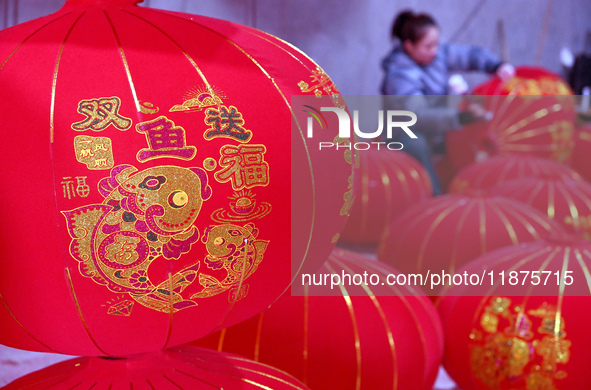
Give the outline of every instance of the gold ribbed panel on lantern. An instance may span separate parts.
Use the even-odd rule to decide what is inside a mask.
[[[480,162],[473,163],[460,171],[454,178],[450,186],[449,192],[458,194],[463,193],[468,193],[475,190],[483,190],[487,191],[496,185],[513,179],[531,177],[560,178],[578,180],[582,180],[580,175],[567,166],[547,159],[524,155],[505,155],[501,156],[495,156]]]
[[[585,181],[568,179],[563,180],[554,178],[526,178],[522,179],[516,179],[496,186],[491,190],[493,194],[508,197],[525,203],[548,215],[548,217],[562,225],[569,232],[580,235],[591,241],[591,184]]]
[[[420,163],[407,154],[400,151],[392,151],[384,147],[380,150],[367,150],[359,152],[360,166],[354,178],[354,187],[355,201],[350,211],[349,218],[340,237],[341,242],[352,244],[377,244],[388,232],[389,225],[393,219],[401,214],[407,207],[430,197],[432,193],[430,178]]]
[[[474,194],[470,196],[466,195],[444,195],[415,205],[392,223],[388,237],[380,245],[378,258],[404,272],[441,275],[442,271],[453,273],[470,260],[489,251],[505,246],[538,240],[547,236],[555,230],[562,230],[559,225],[551,221],[547,216],[523,203],[500,197]],[[428,294],[436,295],[437,291],[426,290]]]

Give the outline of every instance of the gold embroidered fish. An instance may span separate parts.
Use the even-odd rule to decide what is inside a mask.
[[[131,165],[121,165],[111,169],[111,176],[99,182],[99,191],[104,198],[102,203],[83,206],[73,210],[61,212],[66,217],[68,231],[71,237],[70,254],[80,262],[79,267],[81,273],[114,292],[127,293],[137,302],[149,308],[168,313],[196,305],[194,301],[182,297],[180,293],[196,279],[200,263],[195,263],[157,285],[153,284],[148,275],[148,268],[155,259],[162,257],[168,260],[178,259],[183,253],[187,253],[199,239],[199,232],[193,224],[196,220],[203,202],[211,197],[211,189],[208,184],[206,172],[200,168],[184,168],[173,166],[158,166],[139,171]]]

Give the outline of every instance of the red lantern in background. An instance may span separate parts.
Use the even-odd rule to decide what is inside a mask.
[[[249,320],[197,341],[196,345],[237,353],[248,358],[277,367],[290,373],[313,389],[431,389],[437,374],[442,347],[439,320],[431,302],[411,288],[395,286],[370,285],[366,287],[349,285],[337,287],[336,295],[349,294],[345,296],[314,296],[314,286],[310,287],[310,296],[286,296],[272,305],[268,310]],[[354,253],[336,248],[319,274],[375,275],[384,283],[386,277],[397,272],[385,265]]]
[[[567,231],[584,236],[591,239],[591,184],[585,181],[566,180],[551,178],[526,178],[512,180],[495,186],[490,192],[495,195],[503,196],[521,201],[548,215],[548,217],[561,224]]]
[[[581,176],[576,172],[564,165],[545,159],[530,156],[512,155],[507,156],[495,156],[480,162],[474,163],[460,171],[452,181],[449,192],[452,193],[468,193],[475,190],[481,190],[488,191],[496,185],[513,179],[533,177],[560,178],[578,180],[582,180]]]
[[[572,92],[566,83],[558,76],[540,68],[518,67],[514,77],[504,82],[497,77],[474,89],[474,95],[491,95],[481,97],[485,108],[493,115],[493,120],[473,123],[467,126],[461,131],[447,133],[448,154],[457,171],[472,162],[497,154],[525,154],[548,158],[561,162],[569,162],[574,146],[574,122],[576,118],[574,103],[570,96]]]
[[[493,76],[490,80],[474,88],[473,95],[532,95],[536,96],[545,95],[549,96],[572,95],[573,92],[569,85],[559,76],[545,69],[537,67],[520,66],[515,69],[515,76],[505,81],[501,80],[497,75]]]
[[[588,269],[591,264],[591,244],[583,240],[569,239],[556,241],[552,239],[497,250],[489,253],[470,263],[461,272],[482,274],[483,269],[487,276],[486,296],[474,296],[461,286],[452,287],[439,302],[438,309],[441,315],[446,335],[446,346],[444,364],[447,371],[463,390],[524,389],[547,389],[566,390],[587,388],[591,378],[588,363],[588,349],[591,339],[587,326],[591,318],[588,308],[591,301],[588,283]],[[515,284],[520,293],[511,295],[510,284]],[[496,279],[492,288],[489,279],[489,271]],[[563,272],[568,273],[561,285],[560,279]],[[501,272],[504,273],[504,287],[501,281]]]
[[[415,205],[392,223],[388,237],[381,243],[378,253],[378,258],[403,272],[428,274],[427,272],[441,274],[442,269],[452,274],[460,267],[472,259],[497,248],[545,238],[554,231],[562,231],[559,225],[549,220],[547,216],[523,203],[497,196],[479,195],[444,195]]]
[[[290,121],[305,127],[304,115],[290,107],[290,95],[305,94],[326,98],[324,105],[341,105],[335,86],[321,69],[295,47],[258,30],[215,19],[136,7],[135,0],[69,0],[60,12],[4,31],[0,39],[1,114],[5,131],[0,153],[6,170],[3,187],[0,276],[0,342],[16,348],[72,354],[121,356],[156,350],[192,341],[223,325],[234,324],[265,308],[286,290],[291,280],[291,256],[297,266],[318,268],[330,252],[345,220],[351,172],[350,158],[341,151],[317,153],[297,131],[290,136]],[[332,141],[333,135],[323,132],[316,140]],[[296,169],[290,169],[290,155]]]
[[[575,146],[572,159],[571,166],[584,177],[587,181],[591,182],[591,164],[588,162],[591,154],[591,125],[586,125],[578,128],[575,133]]]
[[[214,388],[237,389],[271,389],[283,390],[306,389],[308,388],[289,375],[272,367],[254,362],[234,355],[193,347],[184,346],[158,352],[146,354],[124,359],[106,359],[95,357],[84,357],[68,360],[27,375],[16,380],[3,388],[7,390],[60,388],[133,389],[209,389]]]
[[[351,208],[349,217],[341,234],[340,241],[352,244],[377,244],[387,232],[388,227],[393,219],[399,215],[410,205],[430,197],[432,193],[431,183],[428,174],[419,162],[405,153],[379,150],[368,150],[359,153],[360,166],[357,173],[354,177],[354,188],[355,200]]]

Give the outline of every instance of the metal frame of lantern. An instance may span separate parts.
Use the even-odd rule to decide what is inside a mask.
[[[168,350],[143,354],[123,359],[108,359],[97,357],[80,357],[62,362],[24,376],[8,384],[4,389],[8,390],[27,389],[67,388],[128,389],[208,389],[212,388],[247,389],[307,390],[306,386],[288,374],[277,369],[235,355],[189,346],[183,346]]]

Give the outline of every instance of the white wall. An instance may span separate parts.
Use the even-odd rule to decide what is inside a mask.
[[[250,25],[278,36],[300,47],[324,68],[344,94],[378,94],[382,74],[379,63],[391,48],[389,33],[392,19],[397,12],[406,8],[430,13],[439,21],[445,41],[455,35],[455,42],[482,45],[500,54],[500,45],[497,33],[497,20],[502,19],[505,26],[510,61],[516,65],[535,64],[544,26],[547,9],[551,5],[546,36],[539,65],[560,73],[559,52],[564,46],[576,53],[583,49],[585,33],[591,29],[591,1],[585,0],[335,0],[144,0],[144,6],[205,15]],[[0,29],[58,10],[64,0],[0,0]],[[470,78],[471,84],[484,80],[484,75]]]

